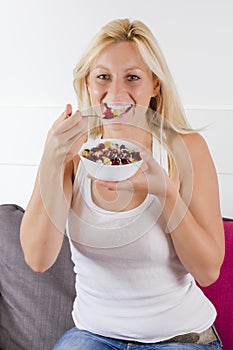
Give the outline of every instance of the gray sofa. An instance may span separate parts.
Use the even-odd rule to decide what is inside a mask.
[[[19,239],[19,232],[21,220],[24,212],[23,208],[13,204],[0,205],[0,350],[51,350],[58,339],[66,330],[73,326],[71,315],[72,306],[75,295],[74,284],[75,286],[75,278],[73,270],[73,265],[70,258],[69,242],[65,236],[63,245],[57,261],[49,270],[42,274],[35,273],[28,267],[24,261]]]
[[[75,279],[72,263],[70,257],[69,243],[66,237],[57,261],[49,270],[42,274],[35,273],[25,264],[19,240],[19,229],[24,210],[15,204],[0,205],[0,350],[51,350],[56,342],[65,331],[73,326],[71,315],[72,306],[75,295],[74,287]],[[233,300],[232,296],[233,284],[233,220],[223,219],[226,244],[226,252],[219,279],[209,287],[201,287],[203,291],[214,304],[218,314],[215,324],[222,340],[225,350],[233,350]]]

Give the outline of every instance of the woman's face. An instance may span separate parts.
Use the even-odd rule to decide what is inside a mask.
[[[100,105],[102,109],[109,108],[119,107],[123,112],[128,110],[129,106],[133,106],[136,105],[148,108],[151,97],[156,96],[159,90],[159,83],[158,79],[154,79],[151,71],[143,60],[135,43],[125,41],[123,42],[111,44],[105,48],[96,60],[91,67],[87,80],[88,88],[93,106]]]

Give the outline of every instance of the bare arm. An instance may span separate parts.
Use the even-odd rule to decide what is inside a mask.
[[[223,225],[221,216],[217,176],[213,162],[207,146],[205,142],[201,136],[197,134],[183,136],[184,143],[190,157],[190,167],[181,170],[183,174],[181,178],[181,185],[179,195],[173,184],[168,185],[167,198],[163,213],[168,225],[177,254],[185,267],[195,278],[200,284],[204,286],[212,283],[219,277],[220,269],[224,256],[224,236]]]
[[[86,129],[87,125],[78,112],[72,115],[71,105],[67,105],[66,109],[62,115],[56,120],[48,134],[38,172],[33,192],[22,221],[20,231],[20,238],[25,260],[32,269],[38,272],[42,272],[48,269],[55,261],[58,255],[62,245],[67,217],[70,206],[72,193],[73,160],[86,137]]]
[[[25,211],[21,225],[20,234],[21,243],[24,253],[25,260],[32,269],[37,272],[42,272],[49,268],[55,261],[58,255],[62,245],[65,229],[65,225],[72,193],[72,164],[70,162],[64,170],[64,190],[65,197],[62,195],[63,191],[56,191],[57,183],[61,181],[55,172],[51,169],[50,173],[51,177],[47,179],[47,186],[50,187],[50,194],[52,201],[54,198],[56,208],[50,213],[49,207],[46,208],[46,204],[41,194],[40,177],[40,169],[38,172],[33,192],[30,200]],[[56,212],[62,213],[62,216],[58,216]],[[52,188],[54,191],[55,193],[52,192]]]

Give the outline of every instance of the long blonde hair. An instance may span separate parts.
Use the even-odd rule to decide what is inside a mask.
[[[190,133],[195,132],[191,128],[187,120],[172,77],[163,54],[154,36],[148,27],[142,22],[138,20],[131,21],[128,19],[117,19],[108,23],[98,32],[81,58],[74,70],[74,87],[78,101],[79,109],[83,110],[91,107],[91,102],[86,80],[92,64],[108,44],[126,41],[131,41],[136,44],[142,57],[152,72],[154,76],[158,78],[160,82],[160,91],[156,97],[152,97],[149,106],[149,110],[154,111],[155,123],[150,123],[151,132],[159,137],[160,140],[166,147],[169,151],[169,146],[164,136],[166,132],[165,128],[181,134]],[[92,125],[94,133],[101,133],[101,123],[97,121],[95,125]],[[162,119],[157,117],[162,115]],[[165,132],[161,133],[162,128]]]

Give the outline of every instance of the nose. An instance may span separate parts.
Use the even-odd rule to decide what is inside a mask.
[[[113,79],[112,80],[108,90],[108,98],[115,102],[120,101],[126,101],[126,99],[124,98],[128,97],[128,93],[124,80],[118,77],[117,77]]]

